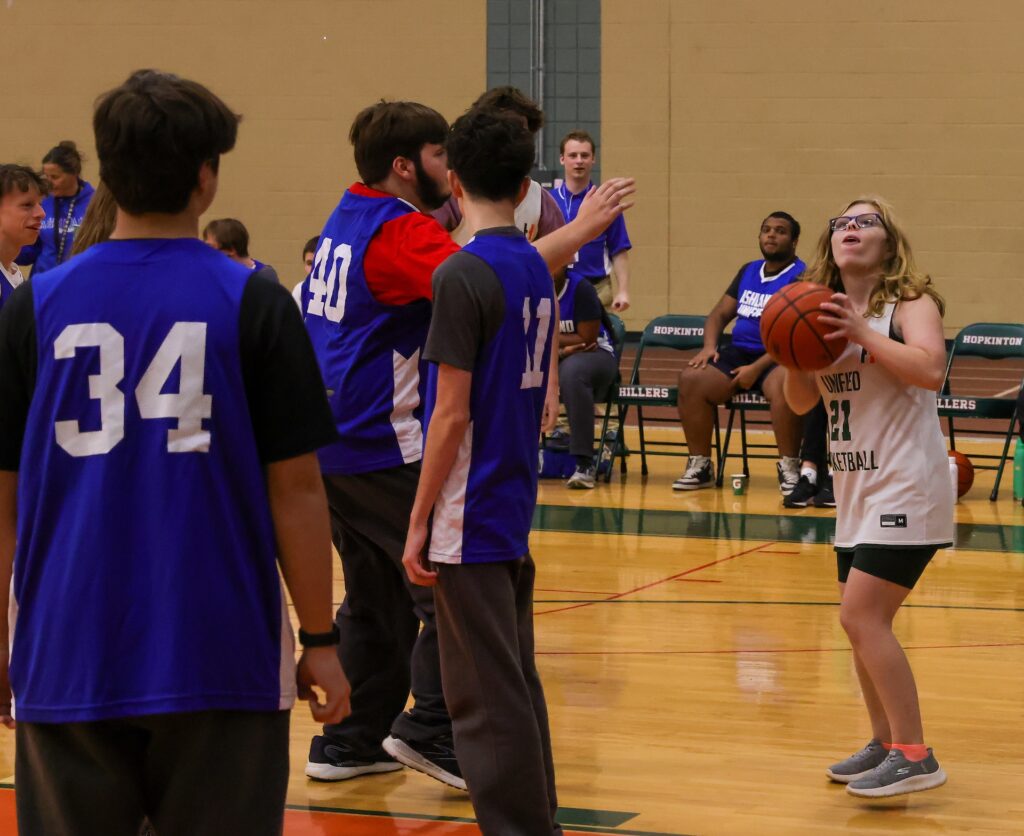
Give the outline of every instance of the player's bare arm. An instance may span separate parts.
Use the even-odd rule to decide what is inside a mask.
[[[623,313],[630,307],[629,286],[630,275],[629,270],[629,250],[624,250],[611,257],[616,286],[616,291],[611,307],[617,313]]]
[[[431,416],[424,449],[421,472],[410,520],[409,530],[402,561],[410,581],[419,585],[430,586],[436,583],[437,573],[427,568],[425,553],[428,536],[427,528],[429,517],[440,491],[452,468],[470,420],[470,395],[472,383],[472,372],[441,363],[438,368],[438,378],[435,408]]]
[[[328,633],[333,629],[332,606],[332,575],[333,561],[326,499],[316,454],[309,453],[297,457],[270,463],[267,468],[267,490],[277,541],[280,567],[302,629],[308,633]],[[333,646],[305,649],[300,658],[297,673],[299,697],[309,701],[311,715],[319,722],[336,723],[349,714],[349,686]],[[319,700],[312,689],[315,684],[325,692],[325,701]]]
[[[936,391],[941,387],[945,375],[946,354],[941,315],[935,302],[928,296],[900,302],[894,314],[895,326],[902,335],[902,343],[870,329],[864,316],[855,309],[851,299],[846,294],[833,294],[832,302],[821,304],[829,316],[820,318],[822,322],[837,329],[825,339],[837,339],[843,336],[864,348],[881,365],[906,384]]]
[[[0,471],[0,723],[10,729],[14,729],[14,721],[12,715],[12,696],[9,678],[9,633],[8,614],[10,602],[10,594],[16,539],[17,511],[17,493],[18,473],[9,471]]]

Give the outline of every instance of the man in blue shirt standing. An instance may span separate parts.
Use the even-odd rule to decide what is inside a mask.
[[[763,259],[744,264],[705,321],[703,349],[690,360],[679,376],[678,408],[690,455],[685,472],[673,484],[673,490],[692,490],[710,487],[715,481],[710,458],[711,439],[717,408],[739,390],[760,390],[769,402],[780,457],[777,467],[781,494],[785,497],[792,493],[800,477],[799,452],[803,420],[790,409],[782,392],[783,373],[766,352],[760,336],[760,317],[770,296],[799,277],[806,266],[795,254],[801,225],[787,212],[773,212],[762,221],[759,234],[759,245]],[[736,319],[730,345],[719,348],[719,340],[726,325]]]
[[[629,308],[629,264],[628,253],[632,246],[626,230],[624,217],[620,215],[607,229],[579,250],[576,261],[567,267],[567,276],[583,276],[595,287],[602,305],[620,315]],[[591,173],[596,161],[596,146],[590,134],[584,131],[572,131],[562,139],[560,147],[560,161],[564,169],[564,181],[551,192],[568,223],[574,219],[585,196],[595,186],[591,181]],[[611,275],[614,271],[617,288],[613,293]]]

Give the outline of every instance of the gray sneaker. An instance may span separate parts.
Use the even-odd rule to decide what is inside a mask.
[[[575,471],[566,483],[568,488],[575,489],[593,489],[595,485],[596,469],[592,464],[585,467],[577,467]]]
[[[826,770],[826,774],[834,781],[842,783],[847,783],[866,776],[886,759],[887,751],[878,739],[872,739],[864,748],[840,762],[833,765]]]
[[[893,796],[936,788],[946,783],[947,777],[929,747],[928,755],[924,760],[917,762],[909,761],[900,750],[892,749],[881,764],[868,775],[847,784],[847,792],[855,796],[872,798]]]

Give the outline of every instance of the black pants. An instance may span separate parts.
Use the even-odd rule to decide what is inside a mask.
[[[819,399],[817,405],[804,416],[803,435],[800,452],[801,461],[810,461],[816,465],[818,473],[823,475],[827,473],[826,439],[828,428],[828,419],[823,400]]]
[[[595,399],[605,396],[618,371],[618,362],[613,354],[600,348],[593,351],[570,354],[559,362],[559,383],[561,398],[565,406],[570,428],[570,453],[575,456],[594,456]]]
[[[542,684],[534,660],[533,608],[534,564],[529,555],[517,560],[463,565],[434,564],[439,573],[436,597],[444,689],[452,715],[456,751],[483,836],[546,836],[563,833],[554,820],[557,803],[547,710]]]
[[[276,836],[282,833],[289,764],[289,712],[206,711],[80,723],[16,723],[16,803],[20,836],[137,836],[145,817],[159,836],[219,836],[237,834]]]
[[[352,713],[339,724],[324,726],[324,734],[361,757],[374,758],[381,755],[381,741],[390,734],[421,742],[451,735],[451,725],[442,690],[432,588],[410,585],[401,563],[410,512],[418,483],[420,464],[413,464],[359,475],[329,475],[324,478],[335,544],[341,556],[347,593],[335,617],[341,633],[338,654],[350,683]],[[414,701],[411,711],[403,712],[411,689]]]

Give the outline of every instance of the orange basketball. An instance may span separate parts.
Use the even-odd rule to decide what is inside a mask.
[[[957,498],[963,497],[969,491],[973,484],[974,478],[974,468],[972,463],[968,457],[959,451],[951,450],[948,455],[950,459],[954,459],[957,465]]]
[[[802,371],[817,371],[834,363],[845,350],[848,342],[845,338],[833,340],[823,338],[834,329],[821,323],[819,318],[825,313],[819,309],[820,303],[830,301],[833,292],[821,285],[798,281],[785,286],[770,297],[763,311],[760,323],[762,340],[768,353],[778,363],[789,368]]]

